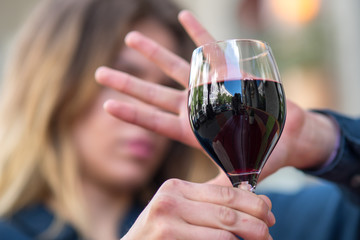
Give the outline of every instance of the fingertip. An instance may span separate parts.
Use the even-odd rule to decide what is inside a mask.
[[[185,9],[186,10],[181,10],[178,14],[178,16],[179,20],[181,18],[185,15],[188,13],[186,12],[190,12],[189,11]]]
[[[120,102],[112,99],[109,99],[105,101],[103,105],[103,108],[106,112],[119,120],[122,120],[128,122],[133,123],[134,119],[134,117],[136,114],[132,105],[124,102]]]
[[[97,68],[95,72],[95,78],[97,82],[101,83],[102,79],[104,79],[105,76],[107,71],[109,70],[109,68],[104,66],[101,66]]]
[[[270,211],[268,213],[267,219],[269,226],[270,227],[274,225],[275,225],[276,221],[275,215]]]
[[[178,20],[181,22],[183,22],[184,19],[189,18],[187,17],[194,15],[188,10],[181,10],[178,15]]]
[[[275,216],[271,211],[272,207],[272,203],[270,199],[267,196],[263,195],[258,195],[258,197],[259,197],[266,203],[268,207],[267,222],[269,227],[273,226],[276,222]]]
[[[265,195],[257,195],[262,199],[263,199],[269,208],[270,211],[272,208],[272,203],[270,199],[270,198]]]
[[[108,112],[111,112],[111,108],[112,110],[115,106],[116,108],[116,101],[112,99],[108,99],[110,100],[106,100],[103,105],[103,109]]]
[[[128,33],[126,34],[128,35],[126,35],[124,40],[126,44],[126,45],[130,46],[137,41],[137,39],[141,36],[139,32],[137,31],[132,31]]]

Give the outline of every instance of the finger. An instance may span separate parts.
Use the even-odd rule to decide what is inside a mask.
[[[219,205],[208,203],[185,200],[181,200],[187,202],[182,202],[181,207],[179,210],[180,217],[184,219],[184,221],[194,225],[204,226],[206,227],[225,230],[249,240],[254,239],[258,240],[262,239],[267,240],[269,237],[269,232],[268,225],[263,221],[255,217],[240,211],[237,211],[231,208]]]
[[[146,223],[155,226],[155,227],[150,233],[149,239],[174,239],[174,237],[179,240],[182,239],[186,240],[190,239],[195,240],[206,240],[210,239],[214,240],[231,239],[237,239],[234,234],[218,227],[207,227],[210,226],[216,226],[215,224],[211,223],[208,223],[211,219],[207,219],[206,222],[200,220],[202,213],[194,215],[195,212],[190,209],[196,207],[191,201],[177,195],[170,192],[157,193],[139,217],[140,221],[145,214]],[[190,218],[188,222],[183,215],[193,215],[193,218],[200,217],[198,220]],[[186,212],[182,211],[185,209]]]
[[[258,197],[262,198],[268,206],[269,208],[270,211],[272,208],[272,202],[271,201],[267,196],[263,195],[258,195]]]
[[[180,22],[184,28],[191,38],[195,43],[198,46],[202,45],[206,43],[214,42],[215,40],[211,35],[199,22],[193,15],[192,13],[186,10],[184,10],[179,13],[178,18]]]
[[[110,87],[119,91],[127,94],[151,105],[156,106],[167,111],[177,114],[180,112],[180,107],[179,103],[183,103],[184,94],[183,92],[175,89],[148,82],[135,77],[123,72],[115,70],[105,67],[101,67],[97,69],[95,76],[98,82],[106,86]]]
[[[272,213],[270,215],[270,210],[268,204],[264,200],[253,193],[248,191],[230,187],[216,186],[218,185],[203,184],[191,183],[175,179],[172,179],[165,182],[161,187],[159,191],[171,191],[174,189],[179,189],[185,198],[193,201],[204,202],[221,205],[243,212],[247,213],[269,224],[269,227],[275,223]]]
[[[268,213],[268,217],[267,219],[270,224],[271,224],[270,226],[274,225],[276,223],[276,219],[272,211],[271,212],[272,208],[272,203],[271,201],[267,196],[263,195],[259,195],[257,196],[264,200],[266,204],[267,204],[269,209]]]
[[[196,240],[221,240],[225,239],[232,240],[240,240],[235,235],[228,231],[207,227],[194,225],[190,225],[185,223],[185,224],[184,228],[176,228],[180,230],[181,231],[176,231],[175,236],[177,236],[176,240],[177,239],[182,240],[189,240],[187,239]]]
[[[125,43],[130,47],[138,51],[151,61],[155,63],[165,74],[172,78],[185,87],[187,88],[190,69],[189,63],[180,57],[161,46],[157,43],[145,36],[138,32],[133,31],[127,34],[125,39]]]
[[[145,128],[162,135],[166,136],[175,140],[181,141],[188,145],[199,148],[199,144],[193,135],[188,126],[182,126],[183,122],[186,122],[178,116],[170,113],[164,112],[160,110],[153,107],[147,106],[140,106],[122,102],[111,100],[105,101],[104,108],[105,110],[112,115],[122,120]],[[186,142],[184,142],[185,138]]]

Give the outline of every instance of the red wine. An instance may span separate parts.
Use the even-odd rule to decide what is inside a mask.
[[[226,80],[214,82],[204,85],[197,86],[189,91],[189,101],[188,106],[191,126],[199,142],[207,152],[214,160],[229,176],[234,186],[236,186],[243,181],[247,181],[253,186],[255,186],[259,174],[268,157],[278,140],[285,122],[286,109],[284,92],[281,84],[275,81],[258,79]]]

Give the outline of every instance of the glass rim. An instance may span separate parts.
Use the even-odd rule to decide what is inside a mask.
[[[246,61],[255,59],[268,54],[271,54],[270,46],[266,41],[255,39],[248,39],[235,38],[231,39],[219,40],[203,44],[194,49],[194,51],[193,52],[202,50],[204,47],[214,45],[219,45],[224,43],[233,41],[236,42],[250,42],[259,44],[264,46],[262,52],[261,52],[256,55],[242,59],[242,61]]]

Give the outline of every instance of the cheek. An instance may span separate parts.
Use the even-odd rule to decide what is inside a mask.
[[[75,127],[73,131],[73,138],[75,146],[78,151],[79,155],[81,161],[85,161],[86,159],[98,157],[100,155],[104,154],[104,146],[108,145],[109,139],[109,132],[107,128],[105,128],[109,126],[109,123],[99,116],[95,116],[84,121],[79,122]]]
[[[136,189],[147,183],[152,177],[161,164],[170,146],[170,142],[165,138],[149,132],[148,133],[156,144],[156,152],[146,162],[146,164],[141,164],[129,153],[122,141],[123,137],[138,135],[140,130],[133,126],[114,119],[110,116],[110,120],[106,122],[97,120],[94,124],[84,123],[77,128],[74,132],[74,136],[75,144],[79,154],[79,158],[80,172],[85,180],[90,180],[99,184],[124,189]],[[142,129],[140,133],[144,134]]]
[[[112,149],[115,144],[116,146],[116,139],[114,136],[114,130],[111,131],[112,125],[111,121],[110,121],[105,118],[110,116],[101,116],[106,113],[99,112],[99,114],[92,115],[84,120],[79,122],[75,127],[73,131],[73,138],[74,146],[77,152],[80,169],[81,173],[87,172],[94,171],[98,169],[99,172],[106,172],[106,165],[103,160],[108,158],[111,153],[108,149]]]
[[[156,162],[156,166],[158,166],[162,164],[162,160],[163,161],[167,160],[163,158],[169,153],[171,145],[171,141],[166,138],[162,137],[163,136],[159,136],[155,138],[155,140],[157,144],[157,152],[155,158],[157,158],[157,161],[153,161]]]

